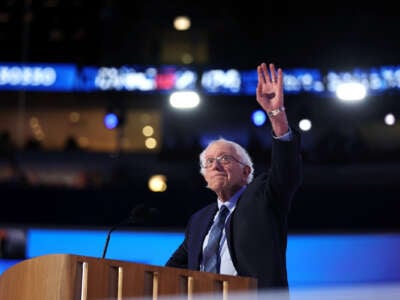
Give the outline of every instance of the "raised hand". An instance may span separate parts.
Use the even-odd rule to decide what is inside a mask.
[[[258,83],[256,91],[256,100],[268,115],[275,135],[279,137],[288,132],[289,128],[287,118],[285,111],[284,102],[283,79],[283,73],[281,68],[276,69],[274,64],[269,64],[269,71],[266,63],[263,63],[257,67],[258,77]]]
[[[281,67],[276,70],[274,64],[269,64],[269,71],[266,64],[267,63],[263,63],[257,67],[258,77],[258,83],[256,91],[256,97],[258,102],[264,110],[268,113],[275,111],[284,107],[283,82],[283,73]]]

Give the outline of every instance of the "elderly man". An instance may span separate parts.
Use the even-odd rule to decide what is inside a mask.
[[[300,151],[300,137],[298,132],[289,126],[284,104],[283,79],[282,69],[276,69],[274,64],[262,64],[257,67],[258,81],[256,96],[257,101],[268,115],[272,128],[272,149],[271,166],[269,172],[262,173],[253,179],[253,163],[246,150],[236,143],[222,138],[211,142],[200,155],[201,173],[207,183],[207,187],[216,193],[217,200],[193,214],[188,223],[184,240],[167,262],[166,266],[192,269],[231,275],[249,276],[257,279],[259,289],[274,288],[288,289],[286,262],[288,215],[292,200],[301,182],[302,166]]]

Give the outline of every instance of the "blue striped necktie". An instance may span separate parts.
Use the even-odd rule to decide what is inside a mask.
[[[217,217],[214,223],[211,228],[208,241],[206,246],[203,252],[203,261],[204,271],[209,272],[219,273],[220,265],[219,247],[220,241],[226,218],[230,210],[223,204],[220,209]]]

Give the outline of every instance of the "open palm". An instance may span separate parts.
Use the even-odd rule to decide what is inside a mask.
[[[282,69],[278,68],[276,71],[274,64],[269,64],[269,71],[266,64],[263,63],[257,67],[258,77],[258,83],[256,91],[256,97],[258,102],[265,111],[268,112],[272,111],[284,106],[283,87],[283,74]]]

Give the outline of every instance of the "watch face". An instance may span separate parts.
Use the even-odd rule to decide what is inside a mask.
[[[285,111],[285,109],[282,105],[282,107],[280,107],[267,113],[269,116],[275,116],[284,111]]]

